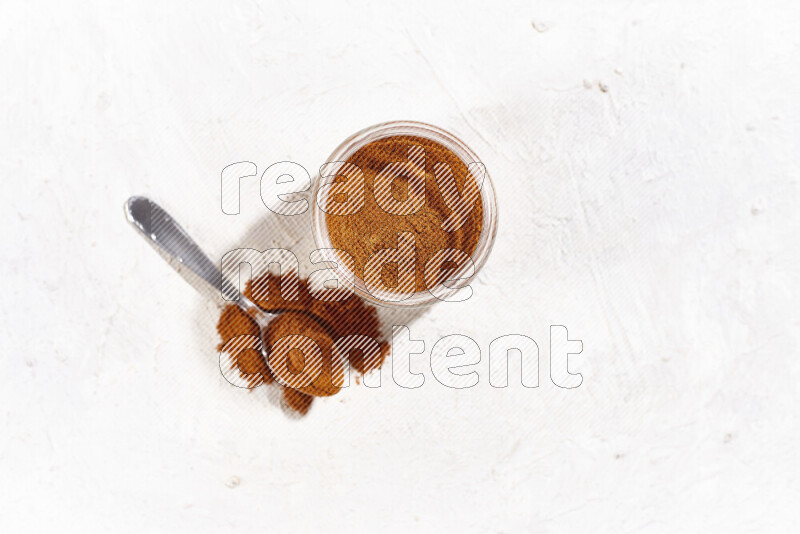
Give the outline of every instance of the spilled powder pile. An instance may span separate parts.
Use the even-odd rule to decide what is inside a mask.
[[[321,350],[322,372],[312,384],[295,389],[281,385],[258,349],[244,349],[229,355],[232,363],[249,387],[274,383],[282,389],[283,398],[288,408],[300,414],[307,413],[315,396],[328,396],[338,393],[342,369],[334,363],[334,343],[347,336],[362,335],[377,340],[380,351],[371,355],[358,348],[345,346],[344,352],[353,371],[362,374],[380,367],[388,354],[389,344],[382,340],[376,310],[353,294],[342,300],[328,302],[312,298],[306,280],[298,280],[299,298],[287,301],[280,291],[281,281],[279,277],[269,274],[247,282],[243,293],[266,312],[283,312],[271,321],[265,332],[267,350],[271,357],[286,352],[271,350],[280,339],[293,335],[301,335],[312,339]],[[238,336],[246,335],[259,336],[259,326],[235,304],[229,304],[222,311],[217,327],[221,340],[218,350],[222,350],[229,341]],[[294,348],[282,361],[271,360],[272,368],[279,372],[282,383],[291,383],[291,373],[302,373],[309,356]]]

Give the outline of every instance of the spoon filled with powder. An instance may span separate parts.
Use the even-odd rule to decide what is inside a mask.
[[[222,312],[218,329],[223,341],[221,347],[238,336],[257,336],[257,348],[260,357],[234,360],[241,373],[254,385],[253,376],[258,377],[257,383],[277,381],[285,386],[284,397],[292,410],[305,413],[313,397],[322,397],[336,394],[342,385],[346,359],[360,372],[381,366],[387,346],[381,343],[379,353],[372,356],[367,364],[363,362],[363,355],[345,354],[334,349],[334,335],[358,333],[377,336],[377,320],[373,309],[368,309],[360,301],[339,303],[312,302],[308,297],[308,286],[303,280],[300,284],[301,296],[298,302],[284,301],[282,297],[274,298],[267,304],[253,301],[252,280],[241,294],[181,226],[160,206],[148,198],[136,196],[129,199],[125,204],[126,217],[136,230],[171,259],[175,260],[221,293],[225,299],[232,302]],[[305,343],[288,350],[283,341],[290,338],[305,339]],[[255,282],[271,283],[270,274]],[[350,318],[358,317],[357,324],[351,321],[341,321],[345,315]],[[315,371],[311,382],[305,370]],[[249,351],[239,350],[243,355]]]

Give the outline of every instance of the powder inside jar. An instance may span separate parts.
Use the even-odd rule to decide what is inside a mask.
[[[365,278],[365,266],[371,257],[379,251],[398,247],[398,234],[405,231],[413,234],[415,242],[415,263],[413,292],[426,291],[425,267],[429,259],[442,249],[456,249],[471,257],[477,247],[483,226],[483,207],[480,195],[475,198],[463,223],[455,229],[449,229],[443,224],[452,211],[442,191],[442,164],[449,165],[458,195],[464,195],[468,179],[475,183],[476,177],[469,172],[467,164],[452,151],[441,144],[423,137],[402,135],[382,138],[368,143],[347,158],[347,163],[358,167],[363,173],[364,186],[363,205],[356,213],[339,214],[327,209],[324,218],[332,247],[345,251],[353,257],[356,277]],[[387,196],[391,195],[390,203],[401,203],[408,199],[414,184],[408,172],[398,172],[391,180],[389,191],[380,199],[376,199],[376,178],[394,164],[406,164],[405,170],[414,169],[410,164],[422,162],[421,153],[425,163],[417,168],[424,169],[424,204],[412,213],[400,213],[385,209]],[[393,288],[398,287],[398,266],[388,262],[379,274],[384,287]],[[345,184],[350,178],[340,174],[331,183]],[[344,194],[336,192],[331,199],[335,202],[345,202]],[[435,273],[434,279],[441,281],[440,273]],[[446,262],[441,269],[452,268]]]

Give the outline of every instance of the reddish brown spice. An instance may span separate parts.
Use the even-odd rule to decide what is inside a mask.
[[[318,379],[308,386],[295,389],[278,384],[272,371],[259,350],[245,349],[230,355],[233,364],[250,387],[273,383],[282,388],[284,402],[288,408],[302,415],[309,410],[314,396],[328,396],[338,393],[337,381],[332,379],[333,369],[333,345],[336,340],[351,335],[364,335],[376,340],[380,347],[380,357],[369,359],[364,357],[363,351],[354,348],[347,355],[352,370],[362,374],[380,367],[388,354],[389,344],[382,339],[376,310],[354,295],[338,301],[327,302],[312,298],[306,280],[299,280],[299,298],[295,300],[286,300],[280,291],[280,278],[271,274],[247,282],[244,294],[267,312],[282,312],[266,327],[265,338],[268,352],[272,355],[272,347],[282,338],[292,335],[303,335],[313,340],[322,351],[323,370]],[[256,323],[235,304],[229,304],[222,310],[217,327],[221,341],[217,350],[222,350],[231,339],[243,335],[259,336],[259,329]],[[286,361],[271,361],[272,368],[278,370],[283,381],[294,372],[301,372],[305,364],[305,355],[296,349],[289,352]],[[258,287],[257,296],[265,296],[264,300],[255,300],[253,287]]]
[[[398,247],[398,232],[411,232],[415,238],[415,292],[427,290],[424,267],[432,256],[443,249],[457,249],[471,256],[476,249],[483,227],[483,205],[480,197],[476,198],[474,206],[463,225],[451,232],[443,228],[443,223],[451,212],[442,194],[436,175],[436,165],[449,164],[458,193],[463,194],[466,181],[470,175],[467,164],[453,152],[439,143],[420,137],[403,135],[386,137],[366,144],[347,159],[347,163],[355,165],[363,172],[365,192],[363,207],[353,214],[335,214],[328,211],[325,215],[327,230],[334,248],[346,251],[354,258],[356,275],[363,279],[365,266],[370,257],[380,250]],[[425,195],[424,207],[411,214],[392,214],[381,207],[376,200],[374,189],[376,177],[390,165],[409,161],[410,148],[424,148]],[[407,200],[410,186],[408,176],[400,173],[391,183],[391,197],[400,202]],[[380,276],[386,287],[397,287],[397,265],[387,263]],[[338,176],[332,183],[347,182],[346,176]]]

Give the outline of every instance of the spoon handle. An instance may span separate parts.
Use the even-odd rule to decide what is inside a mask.
[[[125,202],[125,212],[128,220],[145,238],[149,240],[170,256],[189,269],[216,289],[220,291],[226,300],[241,300],[238,289],[225,279],[215,263],[210,260],[196,243],[186,232],[166,211],[153,201],[145,197],[133,196]]]

